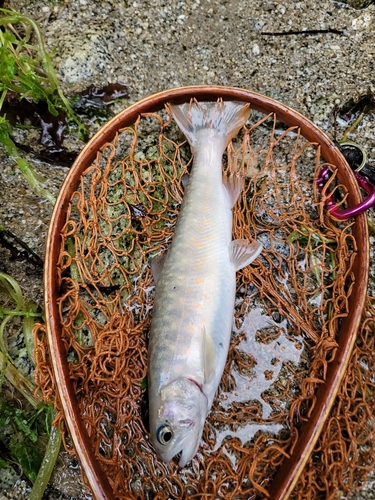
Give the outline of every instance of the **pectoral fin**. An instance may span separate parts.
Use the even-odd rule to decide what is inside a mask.
[[[242,177],[237,174],[231,174],[233,175],[223,176],[223,183],[229,198],[231,208],[234,206],[238,198],[242,188]]]
[[[203,365],[204,380],[204,384],[208,384],[213,380],[215,372],[215,347],[212,338],[207,334],[205,326],[203,329],[202,341],[203,345],[203,359],[204,367]]]
[[[157,284],[160,278],[161,274],[167,254],[169,252],[165,251],[162,253],[150,258],[149,261],[149,265],[150,265],[155,284]]]
[[[230,256],[231,260],[235,266],[236,271],[237,271],[245,267],[258,257],[262,250],[262,244],[254,240],[250,245],[248,240],[242,239],[238,239],[231,242],[230,247]]]

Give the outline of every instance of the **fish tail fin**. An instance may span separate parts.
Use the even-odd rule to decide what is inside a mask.
[[[199,137],[202,130],[213,131],[220,136],[225,149],[232,138],[236,135],[240,128],[244,125],[250,114],[250,105],[246,103],[219,100],[215,102],[198,102],[194,99],[187,103],[180,105],[167,104],[166,107],[168,111],[173,117],[193,148],[194,148],[199,141]]]

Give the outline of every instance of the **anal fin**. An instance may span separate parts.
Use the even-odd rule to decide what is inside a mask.
[[[229,197],[231,209],[234,206],[239,196],[242,189],[242,177],[238,174],[232,174],[227,176],[223,176],[223,184]]]

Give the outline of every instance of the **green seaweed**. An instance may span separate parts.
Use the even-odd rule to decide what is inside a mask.
[[[41,500],[50,478],[60,450],[61,444],[61,433],[58,428],[51,426],[50,435],[45,454],[42,461],[31,492],[30,493],[29,500]]]
[[[26,476],[35,483],[30,496],[33,500],[41,499],[45,488],[51,473],[56,460],[56,454],[60,450],[61,436],[59,430],[51,426],[51,416],[56,415],[52,405],[48,405],[40,404],[38,409],[30,411],[26,409],[22,409],[14,406],[2,397],[0,399],[0,440],[5,448],[7,448],[12,458],[18,462]],[[44,448],[45,432],[49,437],[46,453],[43,458],[42,448]],[[10,466],[7,462],[3,460],[2,467]],[[40,467],[45,463],[46,467]],[[42,492],[41,483],[44,487]]]
[[[0,9],[0,56],[0,142],[9,156],[15,161],[21,172],[33,189],[36,194],[46,198],[54,205],[55,197],[42,185],[47,180],[37,174],[28,162],[19,155],[18,150],[11,136],[13,130],[13,126],[8,119],[5,114],[1,114],[4,102],[9,91],[17,93],[20,99],[32,100],[35,104],[41,101],[47,102],[48,110],[54,116],[58,116],[58,109],[65,110],[69,122],[73,122],[78,128],[78,134],[83,140],[87,135],[87,130],[76,115],[69,101],[65,96],[60,86],[49,55],[45,49],[42,34],[36,22],[31,18],[12,10]],[[30,42],[35,38],[36,44]]]

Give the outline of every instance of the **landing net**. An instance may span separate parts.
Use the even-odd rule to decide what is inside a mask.
[[[253,110],[248,123],[230,145],[222,160],[225,173],[241,172],[244,186],[234,212],[233,238],[258,239],[264,248],[260,258],[237,274],[237,292],[231,345],[222,381],[204,429],[202,444],[192,462],[180,470],[175,460],[167,464],[157,458],[149,441],[147,417],[147,345],[155,289],[148,260],[170,244],[183,195],[182,176],[190,171],[192,160],[189,144],[165,111],[140,115],[133,126],[118,130],[114,140],[103,145],[71,198],[63,231],[58,265],[59,315],[71,374],[81,414],[98,459],[118,499],[167,499],[172,498],[241,499],[265,498],[272,479],[297,442],[299,425],[307,420],[316,403],[316,391],[325,379],[328,364],[337,350],[337,334],[343,319],[349,314],[348,302],[355,279],[353,267],[357,246],[351,230],[352,222],[335,222],[327,215],[313,182],[324,164],[319,145],[308,142],[297,127],[285,128],[274,114],[264,115]],[[365,314],[363,326],[335,406],[325,425],[321,438],[292,496],[296,499],[333,498],[337,491],[347,492],[362,484],[374,461],[373,427],[374,369],[369,353],[374,351],[373,318]],[[64,423],[53,379],[44,329],[40,325],[35,334],[38,342],[36,376],[45,401],[54,402],[59,411],[57,422],[63,431],[65,446],[74,454]],[[338,185],[337,189],[345,199],[346,187]]]

